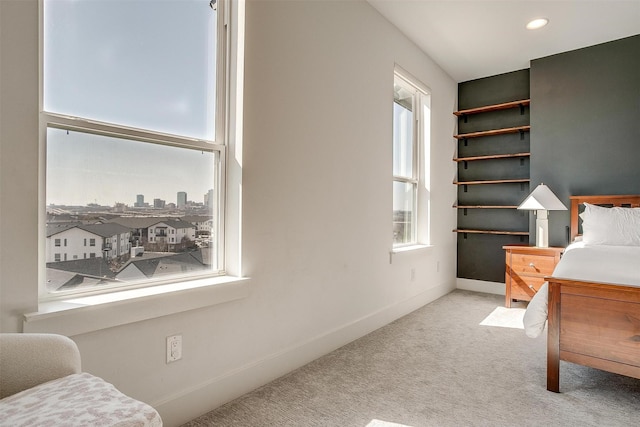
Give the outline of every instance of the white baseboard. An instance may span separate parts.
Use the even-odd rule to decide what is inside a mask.
[[[456,288],[458,289],[502,295],[505,295],[505,283],[484,281],[479,280],[460,278],[456,278]]]
[[[294,346],[270,355],[181,391],[152,404],[160,413],[165,427],[178,426],[292,371],[411,312],[445,295],[455,289],[454,283],[440,285],[425,291],[404,301],[390,305],[359,319]]]

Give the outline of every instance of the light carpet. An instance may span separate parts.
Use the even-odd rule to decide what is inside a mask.
[[[457,290],[402,318],[299,369],[188,423],[185,427],[220,426],[310,426],[380,427],[477,426],[561,426],[600,427],[637,426],[640,419],[640,380],[561,362],[560,394],[546,391],[546,333],[535,339],[528,338],[521,329],[480,324],[503,306],[505,297]]]

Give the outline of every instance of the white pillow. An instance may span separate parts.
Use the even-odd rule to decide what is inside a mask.
[[[617,207],[607,208],[587,203],[584,203],[585,209],[580,215],[583,221],[583,240],[585,244],[594,245],[640,246],[640,208],[627,208]]]

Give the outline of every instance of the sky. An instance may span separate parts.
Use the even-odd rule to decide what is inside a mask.
[[[49,128],[47,132],[47,204],[70,205],[85,205],[89,203],[112,206],[118,202],[133,206],[139,193],[145,196],[145,201],[153,205],[153,198],[160,198],[169,203],[176,203],[179,190],[187,192],[188,200],[203,202],[204,194],[214,187],[214,153],[159,145],[71,131]]]
[[[215,28],[216,12],[209,7],[209,0],[90,0],[46,0],[44,4],[44,111],[211,141],[215,134]],[[159,198],[175,203],[177,191],[186,191],[190,200],[202,202],[204,194],[213,187],[214,154],[201,152],[49,128],[47,135],[47,204],[79,204],[96,203],[108,205],[120,202],[132,205],[137,194],[143,194],[147,203]]]

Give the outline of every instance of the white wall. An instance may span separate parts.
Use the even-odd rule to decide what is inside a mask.
[[[0,332],[21,330],[21,313],[37,310],[38,276],[38,178],[38,161],[39,157],[38,138],[38,3],[33,1],[0,1]],[[41,229],[44,234],[44,224]]]
[[[455,288],[455,199],[453,149],[457,84],[364,1],[249,1],[246,5],[246,47],[242,175],[242,274],[251,277],[249,297],[210,307],[73,336],[81,350],[84,370],[104,377],[126,393],[157,406],[167,426],[176,425],[295,368],[409,312]],[[37,25],[35,0],[0,3],[2,24],[2,173],[1,265],[2,331],[21,330],[21,314],[36,309],[38,200],[37,96],[32,84],[37,82],[37,38],[33,40],[33,27]],[[395,62],[432,89],[432,248],[390,256],[392,229],[391,198],[391,124],[393,73]],[[165,365],[165,336],[183,333],[183,360]],[[21,56],[24,62],[19,71],[6,62]],[[27,76],[18,82],[6,80],[19,72]],[[226,238],[237,241],[234,233]]]

